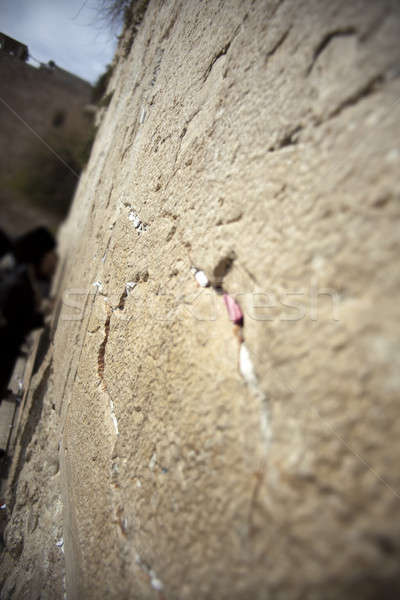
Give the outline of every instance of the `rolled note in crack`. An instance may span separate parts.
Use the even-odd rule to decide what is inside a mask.
[[[233,321],[234,324],[242,326],[243,324],[243,314],[241,309],[239,305],[235,299],[228,293],[224,293],[223,296],[230,320]]]
[[[191,267],[191,271],[195,278],[198,284],[202,287],[208,287],[209,285],[209,281],[204,271],[200,270],[199,270],[195,267]]]

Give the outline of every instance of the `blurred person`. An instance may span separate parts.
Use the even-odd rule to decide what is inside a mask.
[[[58,260],[55,239],[45,227],[39,227],[19,238],[14,245],[13,252],[17,265],[12,272],[8,273],[0,283],[0,401],[4,396],[21,346],[28,334],[33,330],[44,326],[44,319],[50,307],[45,301],[49,295],[51,282],[56,269]]]
[[[13,244],[11,240],[7,234],[0,228],[0,280],[4,278],[7,273],[12,270],[15,265],[15,259],[12,253]]]
[[[11,250],[12,246],[11,240],[10,239],[5,232],[1,229],[0,230],[0,259]]]

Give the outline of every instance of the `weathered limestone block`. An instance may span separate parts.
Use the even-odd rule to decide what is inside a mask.
[[[399,593],[400,481],[397,465],[399,446],[399,268],[399,58],[400,10],[395,2],[249,2],[188,2],[151,0],[128,55],[124,57],[128,35],[122,40],[110,86],[112,101],[103,115],[92,155],[60,239],[66,266],[60,288],[64,299],[54,338],[54,398],[60,420],[60,472],[63,495],[67,598],[80,598],[309,600],[397,598]],[[202,268],[209,280],[235,296],[244,313],[244,349],[215,287],[198,288],[190,267]]]
[[[19,446],[14,457],[13,471],[9,480],[10,486],[7,493],[7,509],[14,509],[4,533],[5,549],[2,554],[0,563],[1,591],[1,599],[16,598],[29,600],[38,597],[48,600],[62,597],[64,592],[63,516],[58,455],[58,421],[53,402],[53,382],[51,364],[51,352],[49,352],[43,364],[32,380],[20,426]]]

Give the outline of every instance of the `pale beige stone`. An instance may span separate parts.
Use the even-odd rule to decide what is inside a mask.
[[[52,362],[55,404],[59,423],[67,598],[270,600],[395,599],[399,593],[400,478],[398,469],[399,441],[399,271],[397,265],[399,245],[399,41],[400,18],[398,4],[391,2],[171,2],[151,1],[127,58],[120,52],[109,88],[115,90],[109,108],[102,113],[98,137],[60,241],[66,265],[59,292],[79,291],[82,310],[63,304],[55,329]],[[239,372],[239,340],[227,316],[222,297],[211,288],[199,288],[190,270],[193,265],[238,298],[245,316],[243,337],[254,368],[251,386]],[[127,282],[137,283],[127,295]],[[146,230],[137,231],[136,217]],[[44,447],[43,457],[55,451]]]

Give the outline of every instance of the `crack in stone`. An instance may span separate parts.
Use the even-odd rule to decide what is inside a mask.
[[[119,300],[117,307],[117,309],[122,310],[124,310],[125,305],[125,301],[128,295],[129,291],[128,285],[126,285],[124,290]]]
[[[106,304],[107,315],[104,327],[104,338],[100,346],[98,354],[98,375],[101,381],[103,391],[107,393],[107,386],[106,381],[104,376],[105,364],[105,351],[108,339],[110,324],[111,317],[112,315],[112,311],[108,304]]]
[[[232,42],[232,40],[231,40],[214,56],[205,73],[203,76],[203,81],[205,82],[209,75],[214,65],[217,61],[218,59],[227,54]]]
[[[285,41],[292,27],[292,24],[282,35],[275,44],[272,48],[273,49],[269,50],[266,56],[266,63],[272,57],[283,44]]]
[[[297,144],[302,130],[302,126],[297,126],[292,129],[281,139],[268,150],[268,152],[274,152],[288,146]]]
[[[203,82],[205,82],[209,76],[213,67],[219,58],[226,55],[232,43],[238,34],[241,26],[241,23],[236,29],[231,38],[223,47],[217,54],[215,54],[205,72],[202,78]]]
[[[235,252],[233,252],[220,260],[213,272],[215,278],[214,281],[209,281],[205,273],[196,267],[192,267],[192,272],[201,287],[206,287],[210,286],[219,296],[223,295],[226,301],[226,296],[230,296],[230,302],[225,302],[230,319],[235,323],[234,334],[237,339],[239,344],[238,369],[240,374],[255,397],[259,400],[260,412],[260,432],[266,458],[268,455],[271,437],[271,413],[268,399],[261,386],[255,371],[248,347],[245,343],[244,332],[244,317],[239,303],[231,296],[226,291],[223,286],[223,282],[224,278],[231,269],[236,258]],[[197,277],[199,273],[203,274],[207,285],[203,284]]]
[[[384,81],[384,75],[380,74],[375,76],[361,89],[345,100],[328,115],[328,119],[334,117],[338,116],[342,111],[348,107],[356,104],[364,98],[373,93],[377,91],[377,90]]]
[[[306,77],[310,74],[316,62],[321,54],[326,48],[332,40],[338,37],[345,37],[356,34],[356,31],[354,27],[350,27],[346,28],[340,29],[329,32],[325,35],[315,49],[314,52],[311,64],[309,66],[306,72]]]

